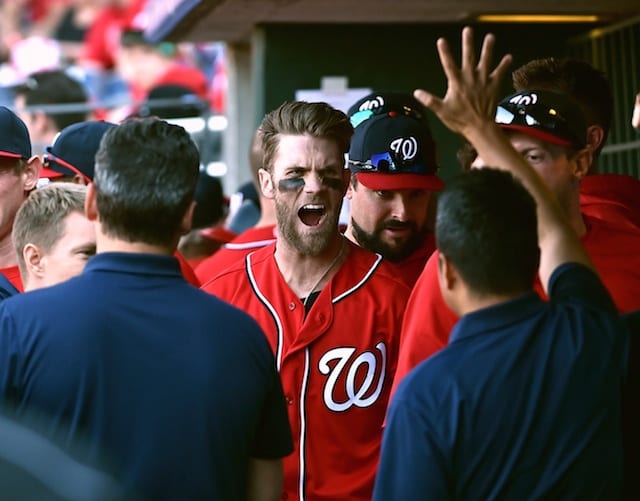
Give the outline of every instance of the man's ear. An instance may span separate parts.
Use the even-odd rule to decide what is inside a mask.
[[[85,215],[89,220],[94,222],[98,219],[98,215],[96,197],[96,190],[94,184],[90,183],[87,188],[85,203]]]
[[[591,148],[588,146],[578,151],[574,156],[574,177],[581,180],[587,175],[591,167],[593,160],[592,152]]]
[[[197,201],[192,201],[186,211],[182,219],[180,228],[181,230],[181,235],[185,235],[191,231],[194,211],[197,204]]]
[[[39,247],[35,244],[31,243],[27,243],[22,250],[22,254],[24,259],[25,265],[28,275],[32,275],[41,278],[44,274],[43,255]]]
[[[592,154],[599,148],[602,143],[604,139],[605,135],[604,129],[599,125],[590,125],[587,130],[587,147],[591,150]]]
[[[260,186],[263,196],[269,199],[273,199],[275,196],[275,189],[271,175],[266,169],[260,168],[258,173],[259,175]]]
[[[34,189],[37,185],[39,178],[41,168],[42,164],[41,160],[39,156],[35,155],[28,159],[26,166],[22,173],[24,191],[29,192]]]
[[[447,256],[439,252],[438,257],[438,276],[441,289],[444,293],[453,289],[458,279],[457,271]]]

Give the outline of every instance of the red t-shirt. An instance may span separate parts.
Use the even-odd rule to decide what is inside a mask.
[[[177,251],[175,251],[174,255],[178,260],[181,268],[182,274],[185,280],[196,287],[200,287],[201,284],[194,272],[192,268],[185,258]]]
[[[86,33],[80,59],[94,63],[104,69],[113,69],[115,62],[114,57],[119,45],[123,29],[129,27],[138,13],[143,9],[146,0],[130,0],[126,7],[114,6],[107,6],[100,12]]]
[[[24,289],[20,274],[19,267],[16,265],[10,267],[4,268],[0,268],[0,272],[22,293]]]
[[[580,182],[580,205],[583,213],[596,218],[605,220],[612,224],[634,229],[640,229],[640,180],[632,176],[617,174],[603,174],[601,175],[588,175]]]

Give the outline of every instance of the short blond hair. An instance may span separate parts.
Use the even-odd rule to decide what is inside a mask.
[[[86,186],[73,183],[63,182],[59,183],[53,183],[33,191],[22,204],[15,217],[12,233],[13,244],[18,258],[18,264],[22,275],[27,271],[23,255],[23,248],[29,243],[35,244],[46,252],[52,249],[59,240],[64,229],[64,220],[71,212],[78,212],[84,215],[84,208],[86,197]]]

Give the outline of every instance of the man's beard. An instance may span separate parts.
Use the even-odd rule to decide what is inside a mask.
[[[360,246],[372,251],[380,254],[389,261],[394,263],[402,261],[411,255],[423,245],[428,230],[426,225],[419,229],[414,222],[401,222],[390,220],[384,221],[376,226],[372,233],[367,233],[352,217],[351,222],[355,237]],[[396,245],[391,245],[385,242],[381,238],[382,231],[386,228],[411,228],[411,233],[409,238],[405,241]]]
[[[276,214],[278,225],[278,231],[282,236],[295,250],[301,254],[311,256],[317,256],[323,253],[328,247],[337,233],[337,218],[335,214],[329,213],[325,216],[328,219],[323,223],[324,227],[319,231],[304,235],[297,229],[297,222],[300,221],[297,213],[292,213],[290,206],[275,199]],[[335,218],[335,224],[333,225],[328,223]]]

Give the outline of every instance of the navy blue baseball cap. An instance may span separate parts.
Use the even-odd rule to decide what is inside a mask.
[[[427,124],[406,115],[390,111],[369,118],[355,127],[348,156],[348,163],[351,171],[364,186],[373,190],[397,190],[412,189],[440,191],[444,188],[444,182],[436,175],[439,168],[435,145]]]
[[[102,138],[105,133],[117,125],[112,123],[103,121],[84,121],[65,127],[56,137],[52,145],[47,147],[44,159],[44,164],[39,177],[46,178],[81,175],[88,183],[93,180],[95,164],[95,156],[98,150]]]
[[[5,106],[0,106],[0,157],[29,159],[32,155],[31,142],[28,130],[24,123],[15,113]]]
[[[429,125],[427,118],[427,109],[410,93],[394,91],[376,91],[365,96],[353,104],[349,109],[347,113],[354,128],[366,120],[375,116],[392,112],[409,116],[424,123],[428,129]]]
[[[586,119],[580,107],[570,96],[554,92],[533,89],[520,91],[505,97],[498,103],[496,112],[495,121],[502,129],[520,132],[554,144],[581,149],[585,147],[587,138],[587,124]]]

